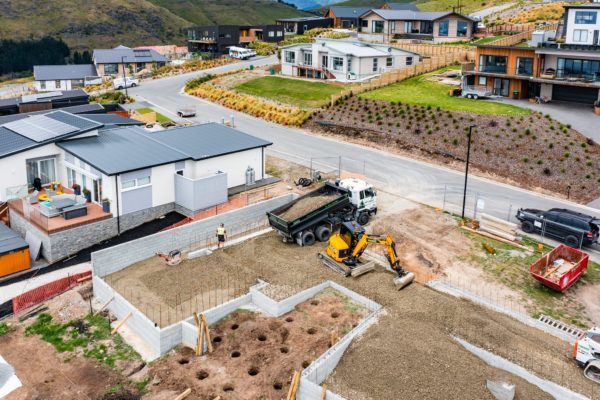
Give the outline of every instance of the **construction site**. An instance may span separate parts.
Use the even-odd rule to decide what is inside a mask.
[[[519,247],[475,233],[473,228],[463,227],[453,215],[399,198],[369,186],[361,187],[364,225],[343,223],[340,232],[323,228],[324,217],[330,222],[345,218],[355,187],[339,189],[315,184],[265,201],[92,253],[94,313],[107,316],[112,328],[140,356],[135,373],[114,379],[114,391],[79,389],[90,398],[197,399],[454,399],[600,399],[600,387],[573,361],[573,342],[589,327],[600,324],[597,308],[598,295],[597,264],[593,265],[570,292],[562,296],[549,295],[537,282],[526,283],[530,261],[538,258],[545,249],[530,241],[522,241]],[[285,183],[305,172],[275,164]],[[7,335],[14,344],[17,334],[35,321],[33,317]],[[217,227],[223,224],[227,233],[223,248],[218,247]],[[346,253],[336,242],[353,236]],[[143,385],[131,386],[135,375],[143,372]],[[78,353],[70,357],[80,363],[88,360]],[[86,301],[76,300],[83,316]],[[42,390],[43,398],[60,398]],[[369,207],[369,195],[378,202]],[[544,323],[539,316],[554,316]]]

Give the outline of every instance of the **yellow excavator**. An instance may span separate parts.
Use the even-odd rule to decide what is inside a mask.
[[[362,226],[353,221],[342,223],[339,233],[332,235],[329,240],[326,253],[319,253],[319,257],[325,265],[346,276],[350,276],[355,277],[371,271],[376,267],[373,261],[362,263],[360,257],[369,245],[373,244],[385,246],[387,253],[386,257],[392,269],[397,275],[394,281],[395,285],[402,289],[414,280],[414,273],[405,271],[401,266],[395,248],[395,243],[390,235],[371,235],[367,234]]]

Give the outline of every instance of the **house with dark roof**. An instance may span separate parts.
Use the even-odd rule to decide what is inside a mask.
[[[34,66],[34,73],[35,87],[38,92],[42,92],[62,90],[73,90],[82,88],[87,85],[102,83],[102,78],[99,77],[94,64],[82,64],[80,65],[42,65]]]
[[[361,16],[361,25],[359,37],[364,39],[388,42],[392,39],[414,39],[431,40],[436,43],[472,40],[475,21],[469,17],[455,12],[426,12],[407,10],[381,9],[373,9],[368,11]]]
[[[339,28],[352,29],[360,27],[360,16],[370,10],[373,7],[363,7],[341,6],[329,6],[324,16],[333,20],[333,28]]]
[[[124,72],[130,75],[152,70],[166,65],[167,58],[153,49],[134,49],[121,45],[111,49],[94,49],[92,58],[99,76],[111,75],[109,76],[120,75]]]
[[[280,19],[276,20],[276,24],[283,26],[284,31],[285,35],[299,35],[304,34],[304,32],[314,28],[328,28],[333,27],[333,19],[325,17],[299,17],[295,18]]]
[[[83,106],[89,104],[89,95],[81,88],[76,90],[70,90],[39,93],[4,99],[0,99],[0,116],[54,109],[76,106]]]
[[[208,26],[194,26],[187,29],[188,52],[199,53],[212,57],[216,57],[229,53],[229,47],[235,46],[240,47],[245,47],[250,43],[257,40],[267,42],[275,43],[283,40],[284,36],[283,27],[279,25],[258,25],[252,26],[230,25],[212,25]]]

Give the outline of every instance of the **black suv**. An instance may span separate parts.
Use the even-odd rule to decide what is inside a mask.
[[[522,230],[527,233],[542,233],[547,236],[555,238],[562,241],[571,247],[577,248],[581,246],[590,245],[598,241],[600,226],[600,218],[594,217],[566,209],[553,208],[547,211],[543,211],[536,209],[520,209],[517,213],[516,217],[521,223]]]

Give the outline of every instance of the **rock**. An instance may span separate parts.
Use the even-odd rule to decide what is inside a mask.
[[[163,381],[157,376],[159,375],[155,375],[153,378],[151,383],[155,386],[160,384]]]
[[[142,369],[146,365],[144,361],[138,360],[118,360],[115,365],[121,372],[124,376],[128,377],[136,373]]]
[[[488,389],[497,400],[513,400],[515,395],[515,385],[504,382],[500,382],[489,380],[487,380],[486,385]]]
[[[129,379],[134,382],[141,382],[147,380],[149,377],[149,368],[147,365],[143,365],[145,366],[137,372],[129,376]]]

